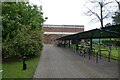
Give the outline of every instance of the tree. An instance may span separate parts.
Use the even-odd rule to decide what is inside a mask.
[[[120,24],[120,2],[116,0],[115,0],[118,6],[118,12],[117,10],[112,18],[113,18],[113,24]]]
[[[113,24],[120,24],[120,14],[116,13],[115,14],[112,18],[113,18]]]
[[[85,14],[89,16],[93,16],[93,14],[96,18],[97,16],[98,21],[99,20],[101,24],[101,28],[103,28],[103,23],[104,25],[103,20],[111,16],[111,12],[108,8],[107,10],[107,5],[113,2],[109,1],[111,2],[107,2],[107,0],[93,0],[88,2],[93,3],[90,5],[94,5],[93,8],[90,9],[90,8],[86,6],[86,7],[88,10]],[[95,20],[97,18],[94,19],[92,20]]]
[[[6,58],[9,57],[19,56],[28,55],[36,55],[41,51],[42,47],[42,35],[43,33],[42,28],[42,24],[44,21],[43,16],[41,14],[41,10],[35,5],[30,5],[29,3],[21,2],[16,3],[14,2],[8,2],[10,3],[5,2],[3,3],[2,4],[2,22],[3,26],[2,33],[2,50],[3,58],[6,57]]]
[[[104,26],[106,27],[111,26],[111,23],[108,23]]]
[[[118,5],[119,11],[120,9],[120,1],[115,0]]]

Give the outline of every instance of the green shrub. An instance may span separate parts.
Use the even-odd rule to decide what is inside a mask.
[[[114,45],[120,46],[120,40],[114,39],[116,40],[110,40],[112,41],[108,40],[102,40],[103,45],[104,44],[108,44],[112,43]]]
[[[15,56],[32,55],[37,55],[42,49],[42,33],[43,35],[42,29],[42,25],[45,20],[44,20],[40,10],[37,6],[33,5],[33,6],[28,3],[23,2],[17,3],[10,2],[8,3],[4,2],[2,5],[2,9],[3,13],[2,18],[3,25],[2,34],[2,50],[3,58],[6,58]]]

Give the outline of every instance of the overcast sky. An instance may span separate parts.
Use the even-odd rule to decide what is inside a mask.
[[[38,5],[38,6],[42,5],[44,16],[44,17],[48,17],[48,20],[44,23],[47,24],[51,24],[66,25],[84,25],[85,27],[85,31],[93,29],[98,28],[100,27],[100,23],[98,22],[89,22],[91,21],[91,17],[87,16],[86,17],[83,13],[87,10],[86,9],[84,5],[88,0],[28,0],[34,4]],[[110,24],[112,20],[110,19],[108,20],[107,20],[103,23],[106,24],[108,22],[110,22]]]

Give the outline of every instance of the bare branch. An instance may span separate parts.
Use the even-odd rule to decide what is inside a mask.
[[[92,3],[99,3],[99,1],[89,1]]]
[[[119,10],[120,10],[120,1],[114,0],[117,2]]]
[[[111,10],[106,8],[109,6],[105,6],[111,3],[113,3],[113,1],[105,2],[105,0],[93,0],[88,2],[92,3],[94,8],[92,9],[89,7],[84,6],[89,10],[86,12],[86,15],[90,16],[93,15],[97,17],[96,19],[99,20],[101,24],[101,27],[103,27],[103,19],[107,18],[112,14],[110,13]],[[92,19],[92,21],[95,20],[95,19]],[[99,11],[98,12],[98,10],[99,10]],[[97,19],[97,18],[98,18],[99,19]],[[110,11],[109,11],[109,10],[110,10]]]
[[[118,3],[118,1],[116,0],[115,1]]]
[[[90,16],[93,14],[100,20],[101,19],[97,13],[92,11],[92,10],[87,7],[85,7],[89,10],[87,14],[92,13]]]
[[[100,21],[96,18],[92,18],[94,19],[91,19],[89,23],[97,22]]]
[[[107,3],[106,3],[102,6],[105,6],[111,3],[114,3],[112,1]]]
[[[106,14],[103,18],[103,19],[108,18],[109,14],[110,13]]]

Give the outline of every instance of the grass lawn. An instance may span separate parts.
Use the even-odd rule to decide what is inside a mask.
[[[120,60],[120,58],[118,54],[120,49],[120,47],[117,47],[117,50],[116,47],[112,47],[111,50],[111,58],[116,60]],[[102,51],[101,54],[103,56],[108,57],[108,52],[106,51]],[[93,47],[96,51],[96,53],[99,49],[99,46],[97,45],[93,45]],[[106,47],[100,46],[100,48],[105,50],[109,50],[109,47]]]
[[[120,47],[117,47],[117,50],[116,47],[112,47],[111,50],[111,58],[116,60],[120,60],[120,55],[118,54],[120,51]],[[96,53],[99,49],[99,45],[93,45],[93,47],[95,50],[95,55]],[[101,54],[103,56],[108,57],[108,52],[106,51],[102,51]],[[101,49],[104,49],[109,50],[109,47],[100,46]],[[72,48],[75,47],[75,44],[72,44],[71,46]],[[84,46],[85,46],[85,45],[84,44]]]
[[[36,56],[38,57],[35,57],[26,61],[27,67],[27,69],[26,70],[22,70],[22,61],[13,62],[9,63],[6,63],[2,64],[2,68],[3,70],[2,74],[2,78],[32,78],[37,66],[40,56]]]

